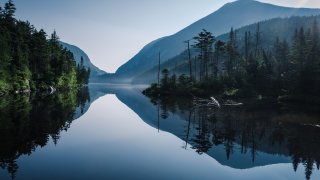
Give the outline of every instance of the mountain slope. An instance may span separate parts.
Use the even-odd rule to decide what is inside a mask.
[[[302,17],[296,16],[288,18],[276,18],[269,20],[259,22],[261,35],[262,47],[267,50],[271,50],[277,37],[281,40],[286,40],[290,45],[294,35],[295,29],[299,29],[302,27],[306,30],[311,29],[315,21],[320,22],[320,15],[316,16],[304,16]],[[184,51],[180,54],[170,59],[161,65],[161,69],[167,69],[171,72],[175,72],[177,74],[189,74],[189,65],[187,59],[187,51]],[[153,83],[157,81],[157,75],[158,67],[154,66],[141,74],[135,77],[132,82],[135,84],[148,84]],[[244,47],[245,32],[251,32],[252,35],[256,32],[257,24],[258,23],[254,23],[235,30],[237,33],[237,40],[239,51],[243,53]],[[215,38],[218,40],[220,40],[225,42],[228,41],[229,33],[226,33]],[[196,54],[193,49],[191,49],[192,55],[195,56]]]
[[[240,0],[225,5],[217,11],[194,23],[174,35],[159,39],[145,46],[139,53],[126,63],[119,68],[116,73],[119,79],[125,79],[126,82],[131,82],[135,77],[157,65],[158,53],[161,52],[161,57],[162,63],[180,54],[185,48],[184,41],[190,39],[195,36],[203,29],[205,29],[211,32],[215,35],[220,35],[229,31],[231,27],[238,28],[253,23],[278,17],[301,16],[307,16],[320,14],[320,10],[316,9],[296,8],[282,7],[250,0]]]
[[[83,60],[84,66],[91,69],[90,80],[98,76],[102,75],[107,74],[106,72],[100,69],[93,64],[92,63],[88,56],[84,51],[77,47],[64,42],[60,42],[63,47],[71,51],[74,55],[75,61],[76,59],[77,64],[80,64],[81,58],[82,56],[83,58]]]

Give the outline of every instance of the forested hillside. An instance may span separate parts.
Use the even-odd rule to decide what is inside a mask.
[[[68,89],[73,88],[83,83],[87,83],[90,71],[89,70],[79,66],[77,67],[72,53],[61,46],[56,32],[52,33],[49,39],[47,39],[47,34],[42,29],[38,30],[32,25],[28,21],[26,22],[15,19],[15,14],[16,8],[12,1],[10,0],[1,7],[0,5],[0,94],[11,92],[26,92],[32,90],[46,90],[50,88],[63,89]]]
[[[190,40],[200,32],[203,28],[217,36],[219,36],[229,31],[232,26],[237,29],[247,25],[275,18],[282,18],[294,16],[303,16],[320,15],[320,9],[296,8],[284,7],[252,0],[239,0],[232,2],[226,4],[216,11],[209,15],[197,21],[178,32],[170,36],[164,37],[154,41],[144,47],[142,50],[126,63],[121,66],[116,72],[116,75],[119,81],[127,83],[131,83],[133,79],[140,75],[146,71],[150,70],[153,66],[157,65],[158,53],[161,52],[161,64],[164,63],[183,52],[186,46],[183,42],[187,40]]]
[[[304,95],[315,97],[308,100],[316,101],[320,90],[320,35],[318,23],[320,16],[312,16],[310,17],[296,17],[281,19],[276,19],[259,23],[237,30],[231,29],[230,33],[219,38],[215,38],[212,33],[204,30],[195,37],[192,50],[186,52],[184,56],[180,56],[176,58],[176,62],[180,61],[183,68],[179,70],[179,65],[171,67],[171,72],[164,67],[161,68],[162,72],[162,79],[158,89],[155,85],[145,93],[200,93],[204,94],[217,93],[222,93],[227,96],[248,95],[258,95],[273,96],[281,98],[299,98],[301,100]],[[191,56],[188,55],[190,51]]]
[[[320,16],[310,16],[306,17],[293,16],[295,17],[281,18],[277,18],[260,22],[259,21],[260,41],[260,45],[263,49],[271,51],[274,50],[274,42],[278,39],[282,41],[285,40],[288,44],[292,44],[294,34],[296,29],[303,27],[305,31],[312,28],[315,21],[320,22]],[[160,65],[162,69],[167,69],[172,72],[175,71],[177,75],[184,74],[188,74],[189,70],[188,55],[187,45],[184,52]],[[245,45],[244,46],[245,40],[244,42],[246,32],[253,38],[254,34],[257,29],[257,23],[254,23],[235,30],[236,32],[237,49],[243,54]],[[141,75],[135,78],[133,82],[136,83],[151,83],[157,81],[157,73],[158,67],[154,66],[153,68],[145,72]],[[215,41],[219,40],[223,42],[227,42],[229,38],[229,33],[228,33],[215,37]],[[194,62],[198,52],[192,45],[194,42],[190,41],[191,45],[190,49],[193,62]],[[183,44],[183,42],[180,43]]]
[[[77,65],[79,64],[80,66],[81,62],[82,59],[83,63],[83,66],[87,68],[90,68],[90,82],[91,82],[95,79],[100,76],[108,74],[106,72],[100,69],[92,63],[90,59],[86,53],[78,47],[67,43],[63,42],[60,41],[60,43],[63,47],[67,49],[71,52],[73,53],[75,61],[76,61]]]

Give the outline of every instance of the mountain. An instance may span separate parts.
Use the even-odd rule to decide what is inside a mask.
[[[264,21],[259,22],[260,31],[261,39],[261,44],[262,48],[267,50],[271,50],[277,38],[281,40],[286,40],[290,45],[293,38],[295,30],[302,27],[306,30],[311,29],[315,21],[320,22],[320,15],[315,16],[295,16],[283,18],[276,18]],[[175,72],[177,75],[182,74],[189,74],[189,67],[187,49],[181,53],[165,62],[161,65],[161,69],[167,69],[171,72]],[[152,83],[157,81],[157,75],[158,67],[154,66],[141,74],[135,77],[132,81],[132,83],[137,84]],[[244,46],[245,32],[251,32],[251,34],[255,34],[257,27],[257,23],[254,23],[235,30],[237,33],[237,40],[238,48],[241,53],[244,53]],[[229,32],[216,37],[216,39],[222,41],[227,42],[229,37]],[[195,49],[191,48],[192,55],[195,56],[196,54]]]
[[[178,55],[185,50],[186,46],[183,42],[186,40],[191,39],[199,33],[203,28],[213,33],[213,35],[218,36],[229,31],[231,27],[236,29],[247,25],[266,20],[279,17],[302,16],[308,16],[320,14],[320,9],[295,8],[283,7],[251,0],[239,0],[225,5],[215,12],[194,23],[173,35],[161,38],[152,42],[144,47],[141,51],[116,71],[116,75],[119,80],[123,82],[131,83],[134,78],[151,69],[158,63],[158,53],[161,52],[161,60],[163,64],[170,59]]]
[[[60,42],[61,45],[65,48],[71,51],[74,55],[75,61],[76,59],[77,64],[80,64],[81,58],[82,56],[83,58],[83,60],[84,66],[91,69],[90,80],[92,80],[99,76],[107,74],[106,72],[100,69],[93,64],[92,63],[87,54],[82,50],[78,47],[69,44],[64,42]]]

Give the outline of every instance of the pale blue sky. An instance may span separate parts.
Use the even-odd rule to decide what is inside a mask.
[[[122,64],[127,61],[139,51],[143,46],[152,41],[161,37],[173,34],[190,24],[213,12],[226,3],[235,0],[135,0],[14,0],[17,7],[17,18],[24,20],[28,20],[39,29],[44,28],[49,35],[55,28],[62,41],[78,46],[86,52],[94,64],[108,72],[113,72]],[[307,7],[320,8],[320,0],[261,0],[261,1],[285,6],[300,7]],[[2,6],[6,0],[0,0]]]

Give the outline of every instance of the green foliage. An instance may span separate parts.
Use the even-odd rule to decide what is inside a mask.
[[[76,71],[76,76],[77,74],[76,78],[79,84],[88,84],[88,82],[90,75],[91,71],[89,67],[88,69],[86,68],[85,67],[83,63],[84,59],[83,61],[83,57],[81,57],[81,60],[79,65],[77,66]]]
[[[239,89],[231,88],[232,89],[227,89],[224,91],[224,95],[229,96],[236,96],[239,91]]]
[[[47,35],[41,28],[40,32],[36,29],[28,22],[21,21],[14,18],[15,6],[11,0],[4,4],[4,9],[0,11],[0,92],[32,90],[46,90],[51,86],[60,89],[68,89],[76,87],[83,84],[87,84],[88,82],[90,71],[86,69],[82,66],[80,70],[76,69],[76,64],[72,53],[61,46],[56,32],[54,31],[49,39],[47,39]]]
[[[286,38],[281,39],[274,34],[270,35],[272,37],[277,37],[272,40],[261,32],[269,32],[261,29],[260,23],[256,24],[256,28],[253,33],[249,31],[244,32],[241,34],[236,30],[231,29],[227,42],[216,41],[210,32],[203,30],[198,36],[194,38],[195,42],[194,48],[192,52],[198,54],[192,68],[195,72],[189,74],[199,74],[200,79],[196,76],[191,78],[183,74],[179,76],[175,84],[168,83],[168,70],[165,70],[160,88],[152,89],[157,94],[179,94],[183,95],[190,94],[207,94],[221,93],[225,96],[231,97],[246,96],[261,97],[265,96],[274,97],[300,97],[319,97],[320,87],[320,34],[318,22],[319,16],[315,17],[293,18],[289,21],[297,21],[303,19],[308,22],[304,24],[300,27],[296,25],[296,30],[292,29],[286,29],[287,34],[294,34],[291,41],[288,42]],[[310,19],[314,22],[310,24]],[[266,29],[266,23],[263,23]]]
[[[1,80],[0,81],[0,94],[3,94],[9,91],[10,90],[10,86],[5,82]]]
[[[194,37],[195,42],[196,40],[194,47],[200,50],[199,57],[198,59],[200,60],[200,80],[203,80],[201,79],[206,78],[207,80],[209,73],[209,65],[210,59],[212,52],[212,47],[214,42],[216,41],[214,36],[213,36],[211,32],[209,32],[204,29],[197,35],[199,36]]]
[[[143,91],[144,94],[153,96],[160,95],[178,94],[181,95],[190,95],[191,91],[193,87],[193,80],[189,77],[184,74],[181,75],[177,78],[175,74],[171,76],[168,75],[170,75],[169,70],[165,69],[162,71],[162,75],[161,84],[159,85],[155,83],[150,85],[150,87]]]
[[[160,93],[159,88],[157,83],[152,83],[154,84],[151,84],[149,88],[145,89],[143,92],[143,94],[148,95],[152,95],[153,96],[158,95],[159,91]]]

